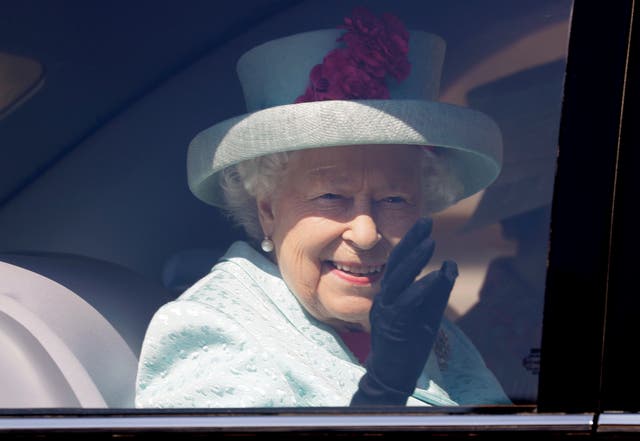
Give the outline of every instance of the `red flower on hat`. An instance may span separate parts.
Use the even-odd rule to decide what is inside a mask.
[[[322,64],[317,65],[311,70],[309,84],[303,95],[298,97],[294,103],[342,99],[386,99],[390,97],[385,79],[388,74],[400,81],[406,79],[410,71],[410,64],[407,58],[409,34],[400,20],[391,14],[384,14],[379,18],[363,8],[357,8],[351,17],[346,17],[342,28],[347,30],[338,40],[346,45],[333,50],[324,57]]]
[[[410,73],[410,64],[407,57],[409,47],[408,43],[409,35],[402,22],[395,16],[388,13],[383,14],[380,19],[364,8],[357,8],[354,12],[353,17],[346,17],[344,27],[348,31],[338,40],[345,42],[352,55],[359,63],[361,67],[371,75],[382,78],[388,73],[400,81],[405,79]]]
[[[302,102],[345,99],[389,99],[389,92],[384,82],[372,76],[359,67],[346,48],[340,48],[332,51],[324,58],[323,63],[314,66],[310,74],[310,83],[304,94],[297,99],[295,103]]]

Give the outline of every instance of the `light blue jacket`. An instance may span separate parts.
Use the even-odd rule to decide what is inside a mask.
[[[177,299],[160,308],[149,325],[141,353],[136,390],[136,406],[141,408],[154,407],[191,408],[195,407],[220,408],[322,406],[347,406],[365,370],[333,329],[308,315],[284,283],[276,266],[246,243],[236,241],[211,272]],[[454,324],[444,320],[441,329],[446,338],[440,340],[441,350],[431,354],[408,405],[436,405],[505,404],[510,401],[471,343]]]

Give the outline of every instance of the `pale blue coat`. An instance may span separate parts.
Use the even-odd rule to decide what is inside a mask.
[[[305,311],[285,284],[276,265],[245,243],[236,241],[211,272],[177,299],[160,308],[151,321],[143,344],[137,380],[136,407],[209,408],[327,406],[347,406],[365,370],[332,328],[316,320]],[[441,329],[447,340],[445,347],[430,356],[408,405],[450,405],[505,404],[509,402],[497,381],[471,343],[454,324],[445,320]]]

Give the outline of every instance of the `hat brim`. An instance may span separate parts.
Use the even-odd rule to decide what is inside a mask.
[[[438,155],[444,157],[462,184],[463,190],[458,200],[469,196],[483,189],[493,182],[500,172],[502,159],[502,139],[500,130],[495,122],[485,114],[466,108],[439,102],[420,100],[339,100],[311,102],[278,106],[265,109],[228,119],[198,133],[189,145],[187,164],[188,184],[194,195],[206,203],[216,206],[223,205],[224,199],[218,182],[220,171],[227,167],[248,159],[273,153],[345,145],[386,144],[434,146]]]

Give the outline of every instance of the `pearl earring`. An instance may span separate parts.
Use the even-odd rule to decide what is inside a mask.
[[[261,248],[263,251],[268,253],[273,251],[274,248],[274,244],[272,240],[267,236],[265,236],[261,243]]]

